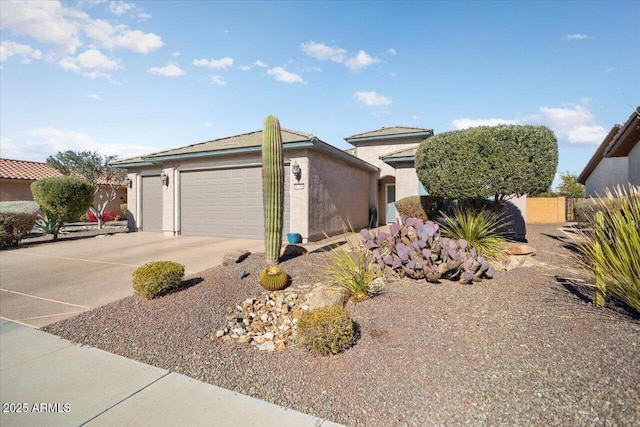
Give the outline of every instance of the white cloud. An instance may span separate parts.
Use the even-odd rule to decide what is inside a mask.
[[[575,40],[583,40],[590,39],[591,37],[585,34],[575,33],[577,34],[570,34],[565,36],[564,39],[569,42]]]
[[[361,49],[357,55],[347,60],[345,64],[349,69],[351,71],[355,72],[360,71],[365,68],[376,63],[382,62],[377,58],[373,57],[369,55]]]
[[[239,69],[242,71],[249,71],[254,67],[247,65],[244,65],[239,67]]]
[[[312,41],[306,43],[302,43],[301,46],[302,50],[309,56],[321,60],[330,60],[339,63],[343,63],[346,59],[347,55],[347,51],[341,48],[328,46],[321,43],[316,43]]]
[[[84,28],[85,33],[92,39],[96,41],[102,46],[109,49],[120,48],[124,48],[139,53],[146,54],[158,49],[164,45],[160,36],[153,33],[145,33],[139,30],[129,30],[127,26],[122,24],[115,26],[104,20],[93,20],[87,24]]]
[[[227,84],[223,77],[219,75],[213,75],[211,76],[210,77],[210,84],[225,86]]]
[[[83,21],[89,17],[81,12],[62,7],[58,1],[43,1],[7,2],[3,1],[1,27],[10,30],[14,33],[29,36],[41,42],[55,45],[65,53],[73,54],[78,47],[82,45],[80,37],[80,29]]]
[[[145,20],[151,18],[151,15],[143,12],[143,9],[139,7],[132,3],[127,3],[121,0],[116,1],[110,1],[108,8],[110,12],[116,15],[121,16],[128,13],[131,16],[139,19],[140,20]]]
[[[106,71],[112,71],[122,69],[122,66],[119,60],[113,59],[106,56],[96,49],[89,49],[75,57],[68,56],[61,59],[57,64],[62,68],[93,79],[100,78],[105,78],[113,83],[112,74]]]
[[[395,49],[393,48],[391,48],[386,51],[386,54],[393,56],[397,56],[397,53]]]
[[[469,119],[465,118],[453,120],[454,129],[462,129],[477,126],[493,126],[503,124],[530,124],[547,126],[553,131],[560,142],[567,142],[571,144],[600,144],[608,132],[605,128],[595,123],[595,116],[585,105],[590,99],[582,98],[582,104],[573,104],[563,107],[551,107],[543,106],[539,108],[537,113],[531,114],[520,119]]]
[[[178,51],[175,51],[171,53],[171,56],[175,58],[179,57],[182,54]]]
[[[260,60],[257,60],[253,65],[264,68],[268,66],[268,65]]]
[[[361,102],[370,107],[375,106],[385,106],[391,104],[391,100],[383,95],[378,94],[373,91],[363,91],[361,92],[355,92],[353,96],[354,100]]]
[[[147,70],[149,73],[163,76],[168,77],[177,77],[182,76],[187,73],[183,70],[176,64],[170,61],[166,66],[162,67],[153,67]]]
[[[360,71],[367,67],[376,63],[382,62],[380,59],[373,57],[361,49],[355,56],[348,57],[348,51],[338,47],[331,47],[321,43],[309,42],[300,44],[302,49],[310,57],[321,60],[328,60],[345,65],[350,71],[355,72]],[[386,52],[393,51],[395,54],[395,50],[391,49]]]
[[[41,50],[33,49],[31,46],[17,43],[9,40],[4,40],[0,45],[0,63],[6,60],[12,56],[19,56],[28,59],[41,59],[42,55]]]
[[[616,69],[615,67],[608,67],[605,69],[605,73],[611,73],[617,70]]]
[[[205,127],[213,127],[213,124],[209,122],[207,122],[202,125]]]
[[[453,120],[453,125],[457,130],[481,126],[495,126],[505,124],[516,124],[519,122],[516,120],[508,120],[496,118],[492,119],[475,119],[463,118]]]
[[[151,152],[157,151],[158,147],[131,144],[100,141],[96,141],[89,135],[74,131],[66,131],[51,127],[40,127],[27,132],[26,136],[20,138],[20,143],[16,143],[13,138],[2,137],[2,157],[37,161],[45,161],[47,157],[59,151],[71,150],[76,151],[97,151],[103,154],[112,155],[118,155],[122,158],[131,157]]]
[[[98,95],[96,94],[89,94],[87,97],[91,99],[97,100],[98,100],[98,101],[103,99]]]
[[[304,81],[299,75],[287,71],[281,67],[274,67],[267,71],[267,74],[273,76],[276,80],[288,83],[304,83]]]
[[[225,57],[218,60],[213,59],[207,60],[209,59],[195,59],[192,64],[198,67],[206,67],[214,69],[222,69],[233,66],[234,59],[229,57]]]

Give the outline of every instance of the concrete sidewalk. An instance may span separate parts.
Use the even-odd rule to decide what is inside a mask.
[[[75,344],[50,334],[2,319],[0,323],[0,393],[1,399],[0,426],[204,426],[317,426],[340,426],[335,423],[288,409],[195,380],[191,378],[128,359],[94,348]]]

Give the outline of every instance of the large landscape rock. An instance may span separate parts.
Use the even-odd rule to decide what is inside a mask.
[[[241,262],[248,257],[251,253],[250,251],[241,249],[239,249],[232,252],[225,254],[222,262],[223,266],[228,266],[237,263]]]
[[[306,295],[305,302],[308,312],[322,307],[334,305],[343,307],[348,298],[347,292],[342,288],[336,285],[324,282],[316,283]]]

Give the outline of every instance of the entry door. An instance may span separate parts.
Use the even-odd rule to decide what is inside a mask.
[[[395,184],[386,184],[386,223],[394,223],[396,220],[396,211],[395,202],[396,198],[395,193]]]

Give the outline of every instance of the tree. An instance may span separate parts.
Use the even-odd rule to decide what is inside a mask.
[[[530,193],[543,192],[550,187],[556,172],[558,157],[557,140],[552,131],[542,126],[520,125],[502,125],[493,127],[484,126],[442,133],[423,141],[417,149],[415,165],[418,176],[430,196],[462,200],[495,198],[497,208],[510,198]]]
[[[126,171],[111,166],[110,163],[119,157],[116,155],[108,156],[95,152],[83,151],[79,152],[68,150],[69,151],[59,152],[54,156],[49,156],[46,161],[47,165],[59,171],[61,174],[81,177],[85,179],[94,186],[94,200],[89,209],[90,209],[97,219],[99,229],[103,228],[103,216],[107,206],[110,202],[116,199],[117,195],[117,190],[123,183],[126,176]]]
[[[567,171],[568,172],[561,173],[559,176],[562,182],[556,187],[556,190],[559,195],[569,198],[584,198],[586,193],[585,192],[585,185],[578,183],[578,176]]]
[[[94,198],[94,187],[84,179],[70,176],[62,176],[43,179],[33,182],[31,186],[31,190],[35,201],[39,204],[40,208],[47,217],[56,221],[58,224],[53,234],[53,240],[57,240],[60,228],[67,222],[76,220],[89,209]]]

